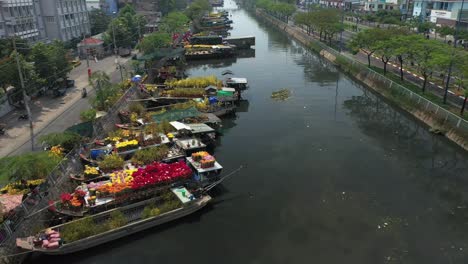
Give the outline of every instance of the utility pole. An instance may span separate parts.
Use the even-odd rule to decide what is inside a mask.
[[[343,39],[344,23],[344,0],[342,0],[341,5],[342,12],[341,13],[341,24],[340,39],[340,43],[339,50],[341,54],[343,47]]]
[[[34,151],[34,135],[33,124],[30,107],[29,106],[29,97],[27,96],[25,87],[23,75],[21,69],[18,50],[17,51],[16,42],[16,37],[13,33],[13,45],[15,53],[15,57],[21,86],[24,104],[27,112],[30,129],[31,150]]]
[[[461,21],[461,13],[463,12],[464,4],[465,0],[463,0],[461,6],[456,23],[455,27],[454,40],[454,44],[452,50],[450,63],[447,75],[447,79],[445,85],[443,101],[444,104],[446,104],[449,87],[452,72],[454,57],[455,59],[455,55],[458,39],[458,35],[459,25]]]
[[[115,28],[114,24],[112,24],[113,38],[114,46],[115,62],[120,72],[121,77],[121,81],[123,82],[123,78],[122,69],[119,62],[118,58],[117,49],[118,51],[116,44],[115,32]]]

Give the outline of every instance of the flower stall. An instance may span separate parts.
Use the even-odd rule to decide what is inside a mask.
[[[181,183],[185,180],[189,179],[193,174],[192,170],[184,161],[181,161],[170,164],[155,162],[139,168],[133,168],[115,171],[109,174],[109,179],[104,181],[85,183],[77,187],[73,194],[64,193],[61,197],[61,201],[56,203],[58,212],[71,215],[79,216],[86,212],[89,208],[95,208],[102,205],[117,205],[126,202],[136,200],[146,199],[157,196],[160,192],[168,188],[174,183]]]

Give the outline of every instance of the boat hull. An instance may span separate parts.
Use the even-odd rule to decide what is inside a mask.
[[[58,249],[52,250],[40,249],[32,250],[34,251],[49,255],[64,255],[84,250],[106,243],[110,242],[135,233],[172,221],[183,217],[193,213],[205,207],[211,199],[211,197],[207,195],[185,207],[163,214],[159,216],[141,220],[134,222],[117,229],[109,231],[68,244],[64,245]]]

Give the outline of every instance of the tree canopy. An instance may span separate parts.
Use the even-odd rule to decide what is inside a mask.
[[[117,17],[110,22],[105,33],[104,38],[106,44],[114,43],[114,37],[117,48],[122,47],[128,48],[129,47],[133,47],[136,43],[140,35],[142,35],[144,27],[147,22],[144,16],[136,14],[135,10],[131,5],[127,4],[120,11]]]
[[[201,18],[205,12],[213,10],[212,9],[212,7],[208,0],[194,0],[188,7],[185,12],[188,17],[193,20]]]
[[[153,33],[148,35],[143,39],[139,45],[139,49],[144,53],[146,54],[155,52],[156,50],[161,48],[168,47],[171,43],[171,35],[168,33]]]
[[[108,16],[105,12],[100,9],[94,9],[89,12],[89,16],[91,31],[91,35],[94,35],[105,32],[111,20],[110,16]]]
[[[166,16],[162,19],[160,27],[161,31],[169,33],[176,33],[185,32],[188,28],[189,19],[184,13],[180,12],[171,12]]]

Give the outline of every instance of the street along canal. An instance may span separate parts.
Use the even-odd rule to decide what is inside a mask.
[[[192,76],[214,74],[220,77],[223,70],[231,70],[236,76],[249,78],[250,89],[244,96],[249,102],[243,102],[235,118],[226,119],[223,123],[223,134],[215,154],[227,173],[241,165],[245,167],[241,172],[223,184],[223,188],[217,191],[213,205],[205,210],[176,222],[116,241],[81,253],[63,257],[38,257],[31,260],[43,263],[97,263],[101,264],[140,263],[346,263],[372,264],[383,263],[468,263],[468,155],[441,137],[430,134],[427,128],[373,94],[331,65],[281,33],[243,10],[236,8],[233,2],[225,1],[234,22],[231,36],[256,35],[255,54],[225,61],[199,63],[189,68],[188,73]],[[288,88],[292,91],[292,97],[285,101],[273,101],[270,97],[272,91]]]

